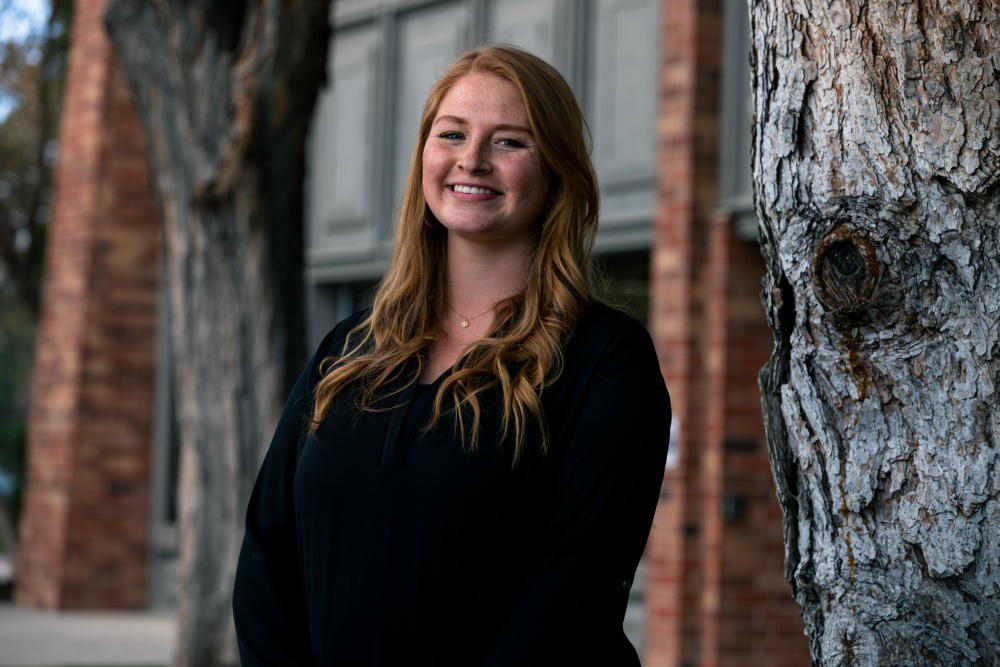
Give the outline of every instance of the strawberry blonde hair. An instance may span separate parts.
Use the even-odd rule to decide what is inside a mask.
[[[587,302],[594,297],[591,272],[591,256],[598,218],[599,194],[596,175],[590,158],[589,129],[570,86],[549,63],[510,45],[492,45],[473,49],[461,55],[432,87],[425,102],[399,212],[392,260],[375,296],[372,312],[349,334],[340,355],[323,361],[323,376],[316,388],[311,428],[320,426],[335,395],[355,387],[361,409],[373,411],[375,401],[417,380],[423,370],[428,349],[438,334],[435,322],[444,311],[446,231],[429,211],[422,188],[422,153],[441,101],[459,79],[472,72],[493,74],[515,85],[524,103],[543,169],[548,175],[551,204],[538,229],[538,244],[529,259],[527,281],[520,291],[495,305],[493,326],[454,367],[437,392],[429,428],[437,423],[446,409],[452,408],[469,449],[476,448],[480,430],[480,394],[499,385],[503,399],[503,438],[513,431],[516,461],[523,452],[529,423],[533,420],[541,430],[543,450],[548,442],[541,402],[542,391],[562,372],[562,350]]]

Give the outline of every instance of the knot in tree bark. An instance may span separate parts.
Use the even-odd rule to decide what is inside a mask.
[[[879,281],[881,269],[874,247],[867,237],[852,229],[846,224],[842,224],[829,234],[817,245],[812,262],[812,280],[816,294],[823,306],[836,313],[850,313],[863,309],[871,301]]]

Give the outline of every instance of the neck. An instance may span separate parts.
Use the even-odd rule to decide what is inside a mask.
[[[446,298],[451,308],[464,317],[473,317],[522,289],[526,283],[530,248],[516,247],[501,252],[494,248],[482,249],[460,244],[449,243],[447,257]]]

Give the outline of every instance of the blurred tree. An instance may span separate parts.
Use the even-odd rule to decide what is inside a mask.
[[[786,572],[802,610],[815,666],[1000,666],[1000,369],[1000,3],[958,0],[751,0],[756,130],[753,165],[763,253],[768,267],[763,297],[775,338],[774,353],[761,375],[765,419],[778,496],[784,512]]]
[[[203,667],[237,664],[230,603],[246,500],[284,398],[304,362],[302,259],[303,192],[306,135],[320,85],[324,82],[329,38],[329,2],[248,2],[237,0],[194,0],[190,2],[110,0],[105,18],[148,135],[154,188],[158,195],[164,224],[181,452],[179,635],[176,665]]]
[[[0,521],[16,524],[23,479],[25,440],[25,420],[35,324],[38,317],[41,274],[52,193],[53,169],[57,153],[56,134],[64,80],[72,0],[55,0],[48,6],[48,18],[38,27],[20,5],[9,0],[0,4],[0,24],[6,28],[0,35],[0,361],[0,469],[13,480],[14,491],[8,500],[0,493]],[[12,550],[12,530],[7,533],[5,549]]]
[[[39,290],[47,225],[50,214],[53,168],[57,153],[56,136],[68,45],[68,29],[72,14],[72,0],[54,0],[48,20],[42,29],[0,42],[0,108],[10,110],[0,123],[0,262],[6,278],[1,288],[14,290],[31,315],[32,320],[37,320],[39,305]],[[0,15],[18,10],[10,4],[0,5]]]

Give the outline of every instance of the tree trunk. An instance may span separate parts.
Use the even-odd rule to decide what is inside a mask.
[[[754,172],[763,251],[768,267],[763,296],[776,341],[773,356],[761,373],[765,418],[778,494],[785,513],[786,573],[805,617],[814,663],[819,666],[862,665],[921,666],[1000,665],[1000,410],[1000,267],[997,262],[1000,206],[1000,8],[990,0],[751,0],[756,128]]]
[[[305,136],[327,62],[329,2],[191,2],[111,0],[105,18],[146,128],[154,183],[163,215],[181,442],[179,639],[175,664],[202,667],[237,664],[230,601],[246,500],[283,399],[303,363],[302,233]]]

